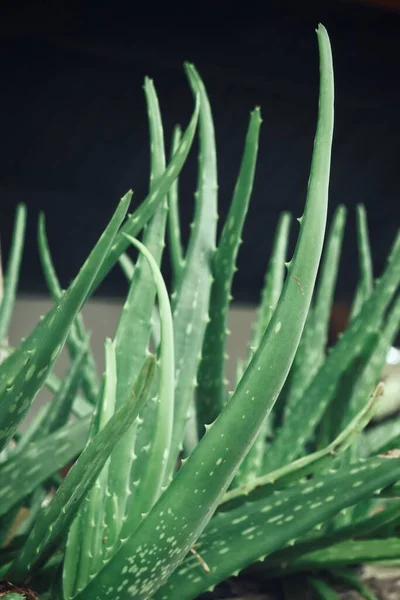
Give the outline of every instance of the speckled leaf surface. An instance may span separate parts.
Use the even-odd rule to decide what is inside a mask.
[[[6,576],[15,581],[19,581],[27,576],[38,564],[46,561],[58,546],[61,537],[65,535],[68,528],[76,514],[81,502],[96,480],[118,439],[129,427],[140,411],[148,397],[154,377],[155,364],[154,358],[149,357],[146,361],[136,383],[130,399],[118,410],[99,433],[88,444],[63,481],[49,505],[44,508],[38,517],[23,548],[11,566]]]
[[[216,245],[217,201],[217,170],[214,128],[210,105],[203,82],[193,65],[185,64],[186,73],[193,92],[200,95],[199,140],[198,175],[194,217],[183,269],[178,286],[171,297],[174,323],[175,356],[176,360],[174,422],[170,457],[167,469],[166,480],[170,479],[176,468],[176,463],[186,434],[187,451],[191,450],[197,441],[197,426],[195,416],[194,394],[197,384],[197,373],[208,316],[209,299],[212,281],[211,264]]]
[[[156,595],[157,600],[171,600],[178,597],[183,600],[190,600],[222,580],[251,564],[266,557],[286,544],[295,545],[297,538],[342,510],[400,477],[400,460],[391,460],[375,458],[296,486],[291,489],[282,491],[260,501],[251,502],[231,511],[217,514],[212,520],[196,544],[196,551],[211,570],[207,573],[195,555],[189,555],[171,576],[167,583]],[[397,552],[400,546],[397,540]]]
[[[226,346],[228,333],[227,326],[228,312],[231,300],[231,288],[236,267],[236,260],[253,185],[258,149],[258,142],[260,127],[262,122],[259,109],[255,109],[251,114],[241,166],[230,207],[213,260],[212,269],[214,279],[211,290],[209,308],[209,321],[206,329],[202,351],[202,358],[199,368],[198,380],[199,384],[196,393],[196,398],[198,429],[200,438],[204,433],[204,425],[213,422],[220,412],[226,400],[225,364],[227,359]]]
[[[34,490],[39,485],[63,467],[80,453],[84,448],[88,438],[89,428],[89,419],[86,418],[75,423],[69,424],[40,440],[27,445],[23,452],[19,453],[0,466],[0,516],[5,514],[10,508]]]

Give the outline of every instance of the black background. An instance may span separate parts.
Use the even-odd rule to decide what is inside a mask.
[[[167,147],[175,122],[186,126],[194,103],[181,65],[186,59],[195,63],[205,82],[213,108],[218,146],[221,222],[225,216],[239,164],[250,110],[260,104],[263,121],[257,176],[234,286],[235,299],[248,302],[257,301],[279,212],[287,209],[300,217],[304,202],[315,127],[318,90],[318,53],[315,29],[320,20],[327,27],[333,47],[336,85],[336,117],[331,186],[331,212],[339,202],[349,206],[349,219],[337,297],[345,301],[352,295],[357,278],[354,207],[362,201],[368,210],[376,273],[383,267],[385,257],[400,221],[399,159],[400,155],[400,13],[344,1],[328,2],[272,3],[206,3],[129,5],[43,2],[2,5],[0,24],[1,90],[0,97],[0,225],[3,253],[7,255],[15,206],[21,201],[28,205],[29,225],[20,289],[23,293],[46,291],[36,249],[37,212],[45,210],[49,239],[56,267],[64,285],[74,276],[111,215],[119,197],[132,187],[135,205],[143,199],[148,187],[148,148],[147,115],[142,87],[144,75],[153,77],[161,103]],[[181,178],[182,225],[186,233],[191,216],[195,186],[195,148]],[[127,288],[117,268],[99,290],[99,294],[123,295]]]

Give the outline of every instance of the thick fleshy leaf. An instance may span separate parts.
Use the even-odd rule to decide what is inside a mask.
[[[7,573],[7,577],[14,581],[21,581],[40,564],[44,564],[58,546],[61,538],[65,535],[80,506],[81,502],[93,485],[121,435],[127,430],[139,413],[147,399],[153,382],[155,371],[154,357],[149,357],[144,365],[129,399],[113,416],[104,427],[88,444],[66,476],[49,505],[44,508],[38,517],[22,550],[18,555]]]
[[[400,280],[400,234],[396,239],[385,271],[368,300],[364,304],[357,318],[352,321],[348,328],[329,354],[311,383],[306,390],[301,400],[285,418],[284,427],[277,431],[274,442],[269,449],[264,461],[264,473],[273,470],[292,460],[303,453],[305,445],[309,440],[330,402],[334,398],[336,389],[344,373],[355,360],[368,346],[371,339],[379,332],[384,314],[398,287]]]
[[[350,506],[368,496],[391,480],[395,481],[400,475],[400,460],[372,459],[314,479],[301,483],[288,490],[284,490],[262,500],[245,504],[234,510],[216,514],[196,544],[196,551],[210,570],[207,572],[194,555],[188,555],[183,563],[179,566],[156,596],[156,600],[171,600],[175,598],[190,600],[219,582],[259,560],[264,559],[277,550],[287,545],[295,547],[297,538],[332,517],[345,507]],[[307,555],[290,563],[290,570],[296,564],[307,559]],[[316,556],[330,550],[326,549],[312,553]],[[268,557],[264,565],[268,566]],[[324,564],[321,559],[320,566]]]
[[[156,293],[153,275],[145,256],[140,255],[133,271],[127,298],[119,320],[115,336],[117,375],[116,408],[123,404],[134,382],[147,355],[152,327],[153,310]],[[122,525],[132,510],[136,513],[138,488],[134,483],[147,469],[147,455],[142,456],[142,448],[151,442],[154,431],[153,416],[145,421],[140,414],[140,419],[134,423],[117,445],[111,456],[108,483],[107,507],[105,518],[106,527],[109,532],[108,539],[108,549],[111,553],[120,543]],[[148,110],[151,156],[150,194],[165,171],[165,154],[162,121],[157,95],[152,81],[146,77],[144,88]],[[163,252],[167,214],[167,204],[165,196],[155,210],[144,231],[143,242],[148,249],[157,265],[161,264]],[[149,439],[138,438],[142,420]],[[154,404],[152,399],[145,407],[146,415]],[[112,530],[116,535],[111,535]],[[138,457],[141,462],[139,466]]]
[[[224,511],[247,501],[267,496],[275,491],[283,488],[304,478],[313,475],[326,468],[353,444],[355,440],[366,426],[374,414],[376,403],[382,391],[382,386],[378,386],[369,401],[332,443],[323,449],[305,456],[274,471],[231,490],[227,492],[221,500],[220,507]]]
[[[26,225],[26,206],[21,203],[17,208],[12,242],[9,259],[3,285],[2,296],[0,299],[0,343],[3,344],[7,341],[7,335],[14,306],[19,273],[23,250]]]
[[[83,344],[88,345],[85,368],[82,374],[82,387],[86,397],[93,405],[96,402],[99,389],[97,369],[94,357],[88,342],[89,336],[84,324],[82,315],[78,314],[76,319],[71,328],[66,343],[70,355],[73,361],[81,350]],[[54,301],[58,302],[62,295],[63,291],[61,287],[54,267],[46,234],[44,214],[40,214],[38,222],[38,247],[43,270],[48,287]]]
[[[197,442],[197,425],[195,415],[194,394],[197,383],[197,373],[205,331],[208,320],[208,310],[212,280],[211,267],[216,244],[217,202],[217,171],[214,126],[209,102],[203,82],[193,65],[185,64],[186,73],[193,92],[200,95],[199,148],[198,180],[193,224],[185,258],[185,264],[177,287],[172,296],[176,366],[175,379],[176,380],[173,435],[166,480],[170,478],[175,471],[178,457],[186,434],[186,451],[190,452]]]
[[[107,481],[110,461],[108,460],[99,475],[95,483],[86,496],[70,529],[66,547],[63,571],[63,579],[64,593],[67,598],[72,597],[75,592],[84,587],[89,580],[98,571],[107,552],[107,547],[111,545],[119,533],[118,523],[116,517],[112,532],[105,525],[105,503],[107,492]],[[105,372],[103,378],[102,390],[91,425],[90,439],[94,438],[104,427],[114,413],[117,383],[115,347],[111,340],[106,340],[105,347]]]
[[[4,515],[13,506],[33,491],[42,483],[76,457],[83,449],[87,442],[89,430],[89,419],[86,419],[69,424],[40,440],[30,443],[21,453],[17,453],[0,467],[0,515]]]
[[[288,279],[270,324],[241,382],[230,401],[185,462],[161,497],[136,530],[110,559],[99,573],[76,598],[82,600],[89,597],[94,600],[100,600],[119,591],[120,595],[141,600],[149,599],[177,567],[206,526],[233,477],[236,470],[258,433],[264,419],[271,410],[288,373],[299,341],[311,300],[322,248],[326,220],[330,159],[333,125],[333,79],[330,46],[326,31],[321,25],[318,29],[321,64],[320,109],[305,212],[299,238]]]
[[[393,538],[364,540],[349,540],[322,550],[316,550],[296,559],[287,570],[296,571],[343,566],[354,564],[382,561],[387,560],[400,559],[400,539],[397,537]]]
[[[368,227],[366,213],[365,209],[363,205],[357,205],[357,236],[360,271],[360,278],[350,317],[351,319],[356,317],[360,311],[362,306],[370,295],[373,289],[373,268],[368,231]]]
[[[257,319],[254,326],[253,336],[249,355],[249,361],[258,347],[270,321],[281,294],[284,281],[286,257],[291,216],[287,213],[283,213],[280,218],[269,264],[262,293],[262,297]],[[249,482],[261,474],[263,459],[267,446],[266,438],[272,434],[273,426],[273,413],[265,421],[257,438],[239,469],[232,485],[241,485]]]
[[[241,240],[242,232],[248,208],[253,185],[258,149],[258,141],[261,122],[260,110],[256,109],[251,115],[242,162],[229,211],[222,232],[218,247],[213,259],[212,268],[214,279],[211,290],[209,309],[209,321],[206,329],[202,351],[202,359],[199,367],[198,380],[199,384],[196,393],[196,399],[198,431],[200,437],[205,433],[204,425],[213,422],[220,412],[226,400],[225,368],[227,359],[226,348],[228,333],[227,326],[228,312],[231,300],[231,289],[236,266],[236,260]]]
[[[184,252],[182,242],[179,213],[179,181],[178,176],[170,188],[169,197],[168,226],[168,238],[173,276],[173,288],[177,289],[185,264]],[[182,134],[181,129],[178,125],[174,130],[172,142],[171,160],[178,149]]]
[[[0,450],[4,448],[27,413],[36,395],[44,384],[63,347],[71,327],[82,305],[85,301],[93,281],[110,247],[128,208],[127,202],[122,200],[108,226],[89,256],[78,275],[59,301],[39,323],[33,331],[20,345],[0,366]]]
[[[284,419],[292,412],[294,408],[301,400],[308,386],[318,371],[325,358],[326,349],[333,297],[337,276],[341,252],[344,229],[346,222],[346,210],[343,206],[339,206],[334,215],[321,265],[315,304],[308,318],[302,338],[291,372],[290,389],[285,401],[284,412]]]
[[[132,533],[152,507],[160,495],[165,475],[170,451],[174,416],[175,367],[173,321],[167,290],[156,262],[146,247],[135,239],[129,239],[136,246],[148,261],[157,291],[160,315],[161,343],[158,363],[159,367],[159,374],[157,384],[157,395],[153,400],[155,407],[152,421],[146,423],[148,430],[147,444],[145,448],[139,446],[139,450],[143,454],[137,458],[138,465],[135,471],[140,480],[136,490],[135,498],[125,519],[122,530],[122,538],[126,537]],[[149,416],[145,413],[144,418]]]

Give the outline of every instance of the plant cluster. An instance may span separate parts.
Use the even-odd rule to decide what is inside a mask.
[[[399,419],[366,430],[381,392],[380,374],[399,323],[400,237],[396,238],[382,277],[374,283],[364,208],[358,207],[360,276],[349,325],[333,348],[327,349],[328,328],[346,218],[345,207],[337,208],[324,247],[333,124],[333,71],[329,40],[325,29],[319,25],[320,77],[319,113],[305,208],[293,257],[286,261],[291,215],[283,214],[279,222],[247,358],[238,365],[236,383],[230,393],[225,379],[227,323],[236,259],[254,180],[261,120],[259,108],[252,111],[242,160],[228,215],[217,235],[217,167],[213,120],[205,88],[194,66],[186,64],[186,73],[196,102],[187,130],[175,129],[170,160],[167,164],[159,104],[152,80],[146,79],[144,89],[148,108],[151,155],[150,189],[147,197],[130,215],[131,191],[123,199],[71,286],[62,290],[51,258],[43,217],[39,219],[38,244],[44,273],[55,304],[16,349],[7,344],[23,247],[26,207],[18,207],[13,242],[5,276],[0,313],[1,364],[0,369],[0,546],[0,595],[8,600],[38,597],[42,600],[191,600],[241,571],[265,581],[299,572],[321,598],[335,598],[329,576],[344,581],[366,598],[374,597],[350,569],[356,563],[394,561],[400,558],[400,543],[396,530],[400,522],[400,463],[396,449],[400,434]],[[108,272],[119,262],[130,285],[114,338],[105,340],[105,372],[99,380],[81,310]],[[178,178],[197,132],[199,143],[198,183],[192,228],[185,248],[180,231]],[[51,389],[53,399],[38,411],[23,430],[20,426],[42,388]],[[169,295],[160,270],[166,237],[173,268],[172,291]],[[51,370],[65,345],[72,359],[66,376],[59,380]],[[134,263],[127,253],[133,245],[138,253]],[[59,470],[74,462],[64,478]]]

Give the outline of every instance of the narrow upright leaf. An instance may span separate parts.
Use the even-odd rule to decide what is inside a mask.
[[[207,321],[210,293],[212,280],[211,267],[216,241],[217,201],[217,170],[214,128],[210,105],[204,85],[193,65],[185,64],[186,73],[194,95],[200,95],[199,146],[198,181],[197,186],[194,219],[185,260],[185,266],[172,299],[174,326],[175,354],[176,362],[174,423],[171,450],[167,472],[167,479],[174,473],[186,430],[190,441],[189,452],[197,441],[197,428],[195,416],[194,393],[197,383],[196,378]]]
[[[0,433],[0,450],[5,447],[29,409],[36,395],[43,385],[62,349],[71,327],[82,305],[86,299],[93,281],[109,249],[128,208],[127,202],[122,200],[108,226],[89,256],[78,275],[56,305],[47,314],[28,337],[20,344],[19,348],[0,365],[0,422],[2,426]]]
[[[26,208],[24,204],[20,204],[17,208],[11,248],[5,276],[3,284],[3,293],[0,299],[0,345],[6,342],[7,334],[14,306],[18,279],[23,250],[26,225]]]
[[[361,307],[371,294],[373,287],[373,269],[370,244],[369,240],[367,218],[365,209],[363,205],[357,205],[357,236],[360,271],[360,277],[350,317],[351,319],[356,317],[360,311]]]
[[[178,176],[170,188],[169,197],[168,228],[169,238],[169,245],[174,283],[174,289],[178,288],[179,281],[183,271],[185,262],[181,236],[179,212],[179,180]],[[182,134],[181,127],[175,127],[172,141],[171,160],[178,149]]]
[[[198,430],[200,436],[204,435],[204,425],[213,422],[220,412],[225,402],[225,377],[227,330],[228,311],[231,299],[231,289],[242,232],[249,204],[253,183],[258,150],[258,141],[261,122],[260,112],[257,108],[251,115],[245,145],[244,153],[231,204],[222,232],[218,247],[213,259],[213,269],[214,280],[212,284],[209,309],[209,321],[206,329],[198,378],[199,384],[196,395]]]

